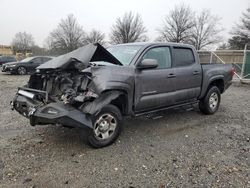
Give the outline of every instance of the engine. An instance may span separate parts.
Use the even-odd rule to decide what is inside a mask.
[[[48,98],[49,102],[56,102],[61,101],[65,103],[65,104],[80,105],[86,101],[92,102],[94,99],[98,97],[98,95],[86,87],[90,84],[91,80],[91,75],[88,75],[88,73],[74,72],[55,72],[51,73],[51,71],[48,75],[48,73],[42,74],[37,73],[31,76],[28,85],[29,88],[47,91],[48,95]],[[40,100],[44,100],[44,98],[40,96]]]

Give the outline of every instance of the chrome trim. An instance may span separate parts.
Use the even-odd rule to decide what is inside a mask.
[[[22,90],[18,90],[18,94],[22,95],[31,99],[34,99],[35,94],[33,94],[33,93]]]

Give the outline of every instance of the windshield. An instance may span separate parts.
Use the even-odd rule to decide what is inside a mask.
[[[21,62],[28,62],[34,58],[35,57],[29,57],[27,58],[26,58],[20,61]]]
[[[116,46],[112,46],[107,49],[112,55],[116,58],[124,65],[129,65],[136,54],[142,46],[140,45],[120,45]]]

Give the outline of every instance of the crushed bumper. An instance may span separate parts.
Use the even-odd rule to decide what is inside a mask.
[[[70,105],[59,102],[53,102],[48,104],[44,104],[35,100],[29,98],[20,94],[17,94],[14,99],[11,103],[14,109],[24,116],[29,119],[32,126],[36,125],[53,124],[61,124],[65,126],[73,127],[86,128],[93,128],[91,118],[91,116],[84,113]]]

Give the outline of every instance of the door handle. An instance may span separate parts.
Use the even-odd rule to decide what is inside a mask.
[[[172,73],[171,73],[166,77],[171,78],[177,77],[176,76],[176,75]]]
[[[201,72],[198,71],[195,71],[194,70],[193,75],[197,75]]]

